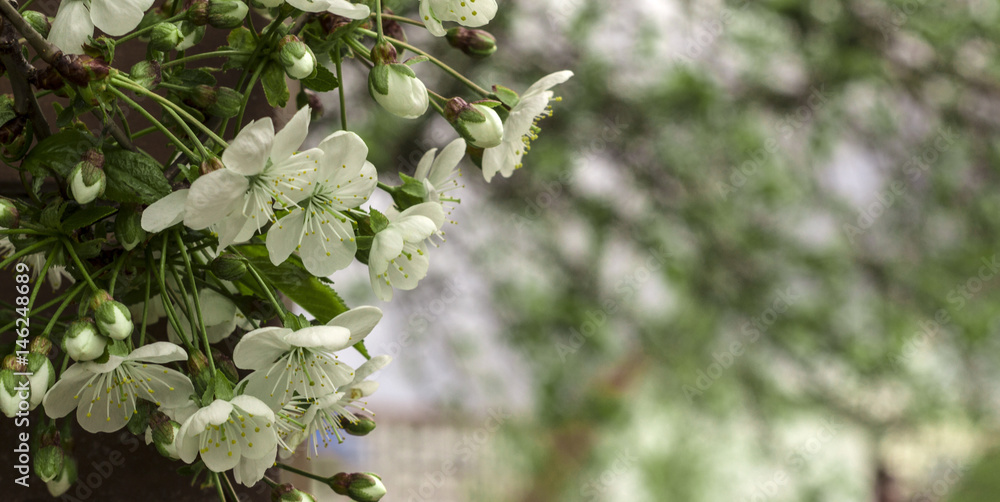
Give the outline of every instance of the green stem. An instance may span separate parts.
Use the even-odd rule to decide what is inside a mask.
[[[147,326],[148,313],[150,294],[151,270],[147,266],[144,293],[144,300],[142,314],[142,319],[140,331],[139,344],[141,346],[145,345],[145,341]]]
[[[37,235],[52,235],[37,230],[20,228],[16,229],[10,229],[0,228],[0,235],[20,234]]]
[[[158,130],[158,127],[153,126],[137,131],[130,136],[133,140],[138,138],[149,134]]]
[[[179,149],[190,159],[194,159],[198,156],[193,152],[164,126],[161,122],[154,117],[140,105],[129,98],[119,90],[109,86],[107,89],[121,99],[138,112],[154,125],[158,129]]]
[[[346,103],[342,67],[342,57],[340,44],[334,49],[335,61],[335,65],[338,82],[338,89],[340,108],[340,115],[342,127],[342,130],[347,131],[348,128],[347,123]]]
[[[69,306],[73,299],[83,291],[84,284],[80,284],[75,287],[62,302],[53,315],[43,331],[42,336],[45,336],[49,334],[55,326],[63,311]]]
[[[329,479],[320,476],[297,468],[277,461],[276,466],[284,470],[309,478],[325,483],[329,482]]]
[[[403,16],[394,15],[382,13],[381,18],[395,21],[416,26],[425,27],[424,23],[418,20],[411,19]],[[376,14],[372,12],[372,16],[376,16]]]
[[[383,13],[382,12],[381,0],[376,0],[376,6],[375,13],[377,30],[378,42],[380,43],[384,41],[385,39],[383,32],[382,17]]]
[[[31,293],[27,307],[29,312],[31,312],[39,291],[41,290],[41,285],[45,279],[46,275],[54,260],[56,253],[53,252],[48,255],[46,260],[36,279],[34,287]]]
[[[240,499],[235,490],[227,475],[223,472],[224,473],[220,473],[220,477],[226,482],[227,492],[232,498],[235,502],[239,502]]]
[[[146,251],[147,268],[152,271],[156,278],[160,291],[160,295],[164,310],[169,322],[177,333],[186,348],[193,349],[192,343],[188,340],[177,319],[169,298],[168,291],[164,281],[165,261],[163,259],[165,255],[161,255],[160,269],[159,274],[153,266],[151,252],[148,247]]]
[[[206,52],[175,59],[167,62],[161,65],[161,68],[167,68],[179,64],[183,64],[188,62],[211,58],[232,56],[239,55],[249,55],[253,53],[249,51],[225,50],[218,50],[216,51]],[[162,82],[160,85],[165,86]]]
[[[171,108],[187,120],[192,124],[198,127],[212,140],[224,147],[228,147],[228,143],[220,137],[213,131],[200,121],[191,115],[183,108],[162,96],[143,87],[122,76],[120,73],[112,77],[111,81],[116,85],[127,88],[137,93],[142,94],[158,102],[161,106]]]
[[[194,144],[201,155],[201,160],[204,161],[209,159],[210,155],[206,148],[199,139],[197,135],[172,108],[164,107],[163,109],[177,122]],[[193,163],[196,159],[189,157]]]
[[[28,254],[30,254],[35,250],[50,244],[56,239],[54,238],[49,238],[29,246],[17,252],[10,256],[2,262],[0,262],[0,269],[4,268],[14,261]]]
[[[281,316],[284,322],[287,312],[283,304],[280,303],[273,294],[270,287],[263,279],[252,264],[248,262],[247,265],[248,270],[261,287],[267,296],[270,303],[275,307],[277,311],[283,313]]]
[[[452,68],[433,56],[422,50],[406,42],[389,37],[385,38],[392,43],[425,57],[434,64],[459,81],[477,93],[484,97],[489,96],[490,92],[479,86]],[[378,37],[378,34],[367,29],[359,28],[355,31],[370,37]]]
[[[123,265],[126,259],[125,254],[120,255],[118,260],[115,261],[115,265],[112,271],[112,274],[109,280],[108,294],[113,297],[116,284],[118,276]]]
[[[63,238],[62,241],[64,247],[67,251],[85,279],[95,293],[101,290],[96,285],[82,262],[76,253],[71,243],[68,238]]]
[[[179,230],[174,232],[175,237],[178,244],[181,255],[185,265],[191,289],[191,294],[193,301],[202,339],[206,352],[209,357],[209,364],[213,374],[215,373],[214,363],[209,352],[210,345],[204,321],[199,297],[193,269],[186,248],[186,244],[183,240]]]
[[[219,473],[212,473],[215,482],[214,482],[220,502],[226,502],[226,498],[223,492],[222,484],[219,478]]]
[[[253,88],[266,64],[266,61],[260,63],[251,75],[249,82],[243,96],[239,112],[236,119],[236,130],[238,131],[242,128],[242,124],[244,116]]]

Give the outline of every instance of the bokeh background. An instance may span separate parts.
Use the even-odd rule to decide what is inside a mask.
[[[490,28],[501,50],[485,62],[471,63],[455,50],[443,57],[484,86],[499,83],[520,91],[548,72],[571,68],[577,75],[555,93],[563,97],[516,176],[486,184],[476,166],[463,164],[465,184],[446,243],[432,251],[431,274],[416,291],[398,294],[368,347],[396,358],[369,404],[380,424],[375,434],[326,449],[319,462],[380,472],[391,489],[386,501],[985,501],[997,498],[998,353],[999,185],[1000,69],[997,62],[1000,3],[992,0],[868,0],[852,1],[506,0]],[[350,111],[351,124],[367,141],[384,182],[396,183],[395,171],[411,174],[421,153],[456,136],[438,116],[405,123],[371,109]],[[375,303],[362,267],[334,278],[350,304]],[[461,95],[463,89],[427,64],[418,66],[422,80],[443,95]],[[313,127],[317,138],[338,126],[335,101],[328,101],[328,119]],[[447,51],[447,46],[408,28],[411,42]],[[401,14],[415,13],[415,1],[388,3]],[[346,77],[363,96],[364,74]]]

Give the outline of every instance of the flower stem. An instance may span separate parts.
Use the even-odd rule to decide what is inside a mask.
[[[243,97],[238,115],[237,114],[236,129],[238,130],[242,128],[242,123],[252,90],[258,79],[266,64],[266,61],[260,63],[254,71],[250,78],[248,85]]]
[[[2,262],[0,262],[0,269],[4,268],[17,259],[31,253],[35,250],[50,244],[56,239],[52,238],[49,238],[29,246],[17,252],[10,256]]]
[[[152,30],[157,23],[155,23],[141,29],[135,31],[113,41],[113,45],[117,45],[141,36]],[[185,12],[164,20],[161,22],[171,22],[181,20],[186,17],[186,12]]]
[[[253,53],[249,51],[223,50],[214,51],[196,54],[175,59],[162,64],[160,68],[165,68],[180,64],[203,59],[241,55],[249,55]],[[164,82],[159,85],[164,86]]]
[[[54,313],[44,329],[41,336],[45,336],[49,334],[55,326],[63,311],[69,306],[73,299],[83,291],[84,284],[79,284],[71,290],[67,291],[65,298]],[[43,306],[38,310],[44,310],[45,306]]]
[[[193,301],[203,343],[206,351],[209,351],[209,341],[205,325],[196,283],[191,262],[186,249],[186,245],[183,240],[179,231],[175,231],[174,233],[187,273],[191,289],[191,294]],[[209,357],[209,363],[214,375],[214,363],[209,352],[205,352]]]
[[[385,40],[384,33],[383,35],[382,14],[383,16],[382,9],[381,0],[376,0],[375,4],[376,6],[375,12],[377,32],[378,41],[381,43]]]
[[[229,144],[213,131],[186,111],[181,107],[162,96],[151,91],[135,83],[119,74],[117,74],[111,80],[116,85],[130,89],[137,93],[145,95],[155,100],[162,106],[171,108],[187,120],[201,129],[209,138],[225,148]]]
[[[151,271],[147,266],[144,294],[144,300],[143,304],[141,328],[140,327],[139,345],[141,346],[145,345],[145,339],[146,335],[148,314],[150,294]]]
[[[96,285],[82,262],[74,250],[71,242],[66,238],[61,239],[64,246],[68,253],[87,282],[95,293],[100,290]]]
[[[418,20],[411,19],[403,16],[394,15],[382,13],[381,18],[395,21],[416,26],[425,27],[424,23]],[[372,15],[373,16],[377,15],[374,12]]]
[[[329,481],[328,479],[320,476],[297,468],[280,462],[276,462],[276,466],[284,470],[312,479],[325,483]]]
[[[218,473],[213,473],[214,482],[220,502],[226,502],[226,498],[223,492],[223,488]]]
[[[406,42],[389,37],[384,37],[390,42],[425,57],[434,64],[456,79],[463,83],[472,90],[484,97],[488,96],[491,93],[479,86],[452,68],[433,56],[422,50]],[[357,32],[370,37],[376,37],[380,35],[369,30],[361,28],[357,28]]]
[[[338,89],[340,108],[340,114],[342,130],[346,131],[348,129],[347,122],[346,102],[343,78],[341,46],[339,44],[333,51],[335,58],[334,58],[338,82]]]
[[[193,349],[192,344],[187,338],[177,319],[171,303],[164,279],[165,267],[165,254],[161,254],[161,260],[159,272],[154,268],[150,249],[146,248],[146,253],[147,269],[152,271],[156,278],[160,291],[160,295],[164,310],[169,322],[177,333],[186,348]]]
[[[109,86],[108,90],[124,101],[130,106],[141,114],[166,136],[169,140],[189,158],[193,159],[198,156],[193,152],[164,126],[161,122],[154,117],[140,105],[126,96],[124,93],[113,87]]]

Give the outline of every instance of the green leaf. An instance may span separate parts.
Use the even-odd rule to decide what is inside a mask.
[[[290,93],[286,85],[284,69],[277,62],[269,62],[262,73],[261,81],[265,94],[266,99],[271,106],[278,107],[284,107],[290,97]]]
[[[85,151],[94,145],[93,137],[76,129],[70,129],[59,132],[39,142],[21,164],[20,169],[27,171],[36,177],[43,177],[49,174],[53,174],[61,179],[65,179],[82,157]]]
[[[389,224],[389,220],[380,212],[373,208],[370,211],[370,222],[371,228],[374,233],[377,233],[385,229]]]
[[[317,92],[326,92],[331,91],[337,88],[339,83],[335,75],[328,69],[325,66],[317,65],[315,75],[306,79],[301,80],[301,84],[307,88]]]
[[[174,83],[188,87],[194,87],[199,85],[216,86],[216,79],[210,72],[203,69],[184,69],[172,76],[170,80]]]
[[[13,98],[9,95],[0,95],[0,125],[5,124],[16,116],[13,106]]]
[[[76,212],[67,218],[62,222],[61,226],[64,231],[69,232],[92,224],[114,213],[116,208],[108,206],[93,206]]]
[[[104,197],[117,202],[150,204],[171,193],[172,189],[162,172],[158,164],[146,155],[121,149],[110,149],[105,152],[105,163],[104,168],[107,178],[107,184]]]
[[[337,293],[319,279],[306,271],[301,261],[297,256],[293,256],[279,266],[275,266],[271,263],[266,246],[257,244],[237,246],[237,249],[259,273],[265,281],[273,285],[290,299],[311,314],[321,323],[325,323],[348,309]],[[256,292],[262,292],[259,285],[249,276],[241,281]]]
[[[244,27],[240,27],[231,31],[227,38],[229,44],[228,48],[234,50],[249,52],[253,52],[257,48],[257,43],[254,33]],[[241,68],[249,61],[250,55],[239,55],[235,56],[231,56],[223,66],[223,70],[237,68]]]

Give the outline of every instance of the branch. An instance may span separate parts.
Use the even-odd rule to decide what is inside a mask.
[[[38,54],[40,58],[51,65],[56,66],[56,62],[62,55],[61,51],[55,46],[47,41],[26,22],[9,0],[0,0],[0,14],[19,32]]]
[[[29,80],[37,71],[25,58],[18,42],[19,36],[12,23],[4,21],[0,30],[0,61],[7,70],[15,98],[14,109],[20,115],[24,115],[29,117],[36,135],[42,140],[52,133],[42,113]],[[0,0],[7,7],[13,8],[7,0]]]

